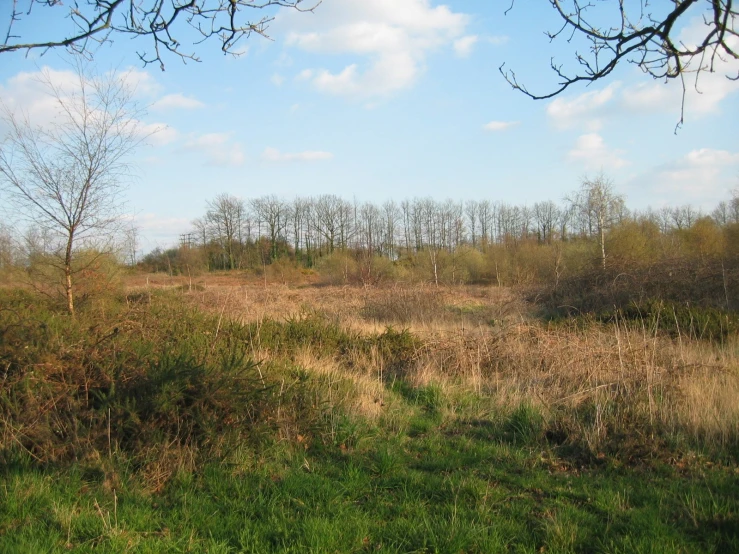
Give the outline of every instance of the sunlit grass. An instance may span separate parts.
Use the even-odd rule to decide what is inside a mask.
[[[0,358],[4,375],[0,390],[0,552],[739,552],[738,409],[733,399],[739,388],[736,343],[712,344],[609,323],[550,327],[471,292],[481,307],[467,312],[443,307],[473,303],[460,288],[443,294],[444,301],[423,306],[423,321],[414,319],[409,301],[400,313],[412,323],[362,327],[363,311],[295,302],[302,292],[281,288],[272,299],[295,307],[278,317],[240,315],[238,304],[203,306],[203,291],[178,290],[131,295],[79,313],[76,321],[56,314],[30,293],[6,294],[2,297]],[[341,291],[350,303],[389,307],[394,291]],[[437,326],[431,316],[437,308],[447,314]],[[494,314],[494,323],[477,320],[480,313]]]

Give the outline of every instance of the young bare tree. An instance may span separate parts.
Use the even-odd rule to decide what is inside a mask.
[[[601,253],[601,264],[604,271],[606,267],[605,231],[617,220],[619,214],[623,211],[624,197],[615,193],[613,182],[602,174],[594,178],[583,177],[580,190],[568,199],[574,211],[578,213],[587,223],[588,233],[592,236],[597,236]]]
[[[54,82],[50,73],[42,73],[41,81],[56,106],[56,115],[50,123],[43,124],[32,120],[29,114],[20,110],[12,110],[0,102],[0,121],[8,130],[0,150],[0,184],[11,210],[32,228],[46,232],[52,239],[51,264],[63,274],[67,310],[73,316],[75,311],[74,275],[79,269],[74,267],[75,254],[81,246],[99,248],[110,244],[111,232],[120,218],[121,203],[119,193],[131,169],[131,154],[144,138],[139,120],[143,112],[134,99],[134,91],[123,76],[110,73],[95,76],[81,63],[75,67],[76,78],[73,85],[62,86]]]

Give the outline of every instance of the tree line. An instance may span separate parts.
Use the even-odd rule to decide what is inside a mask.
[[[739,225],[739,189],[707,215],[690,205],[629,211],[623,196],[616,193],[612,182],[602,175],[582,180],[581,186],[561,203],[542,201],[528,207],[487,200],[458,201],[417,198],[379,203],[351,201],[332,194],[288,200],[272,195],[246,199],[222,193],[207,203],[205,214],[193,222],[192,232],[184,235],[179,248],[150,252],[141,263],[150,269],[172,271],[247,269],[264,270],[278,262],[330,273],[329,267],[341,258],[346,279],[351,265],[358,272],[372,275],[373,266],[417,268],[424,266],[427,280],[475,280],[474,275],[487,273],[487,280],[501,281],[501,268],[521,263],[522,253],[531,251],[532,258],[546,256],[563,259],[549,263],[555,272],[565,267],[600,267],[632,261],[635,256],[650,258],[693,254],[704,257],[725,253],[728,237]],[[446,275],[454,265],[460,266],[454,277]],[[577,251],[577,262],[563,263]],[[470,270],[475,265],[487,266],[487,270]],[[508,275],[504,281],[520,281]],[[373,279],[382,278],[375,270]]]

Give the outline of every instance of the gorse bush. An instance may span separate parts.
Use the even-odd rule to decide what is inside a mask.
[[[739,334],[739,314],[716,308],[695,306],[679,303],[657,300],[650,300],[640,303],[632,302],[623,309],[613,312],[602,314],[599,319],[606,321],[615,321],[620,318],[626,321],[644,324],[650,329],[666,331],[675,337],[685,337],[693,339],[703,339],[717,341],[725,341],[728,337]]]
[[[0,455],[11,458],[20,452],[43,464],[121,455],[143,468],[178,463],[172,457],[186,457],[190,465],[213,459],[226,459],[232,451],[245,447],[256,448],[283,435],[309,442],[336,435],[341,412],[328,416],[325,396],[335,389],[323,389],[316,377],[291,359],[307,351],[318,358],[340,359],[347,368],[358,359],[374,359],[385,368],[387,379],[411,366],[420,344],[410,333],[389,328],[381,333],[363,335],[345,329],[320,313],[305,313],[280,321],[266,319],[243,325],[183,306],[176,293],[153,295],[152,304],[139,305],[133,296],[126,305],[121,301],[102,315],[94,311],[82,311],[74,318],[57,315],[30,293],[5,291],[0,312],[0,366],[4,375],[0,385]],[[329,407],[334,411],[341,408],[334,400]],[[268,358],[259,362],[254,355]]]
[[[304,410],[290,410],[290,404],[317,404],[301,398],[315,391],[299,380],[290,389],[290,395],[279,396],[284,377],[274,365],[263,368],[246,354],[251,348],[249,330],[181,306],[165,295],[155,297],[155,304],[142,310],[118,305],[119,312],[104,317],[82,312],[74,319],[56,315],[27,293],[3,293],[0,315],[0,366],[4,375],[0,385],[0,456],[15,456],[20,452],[44,464],[121,454],[142,466],[160,461],[166,450],[186,451],[193,462],[227,456],[231,450],[247,445],[257,446],[266,439],[277,438],[283,423],[307,436],[314,431],[321,413],[308,417]],[[288,325],[288,335],[298,342],[308,335],[304,328],[295,334]],[[285,422],[285,414],[301,413],[301,420]]]

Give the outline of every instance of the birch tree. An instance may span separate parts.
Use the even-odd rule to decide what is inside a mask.
[[[144,114],[134,99],[134,91],[125,78],[112,73],[94,77],[82,63],[75,65],[74,85],[63,87],[53,80],[51,73],[42,71],[41,83],[54,102],[56,117],[49,123],[38,123],[24,110],[14,110],[0,101],[0,119],[7,130],[0,152],[0,185],[14,213],[31,227],[48,233],[52,240],[51,264],[63,274],[67,311],[73,316],[75,312],[75,273],[81,269],[74,266],[75,255],[81,246],[109,249],[111,245],[109,239],[120,218],[122,188],[131,171],[131,155],[144,138],[139,118]]]

